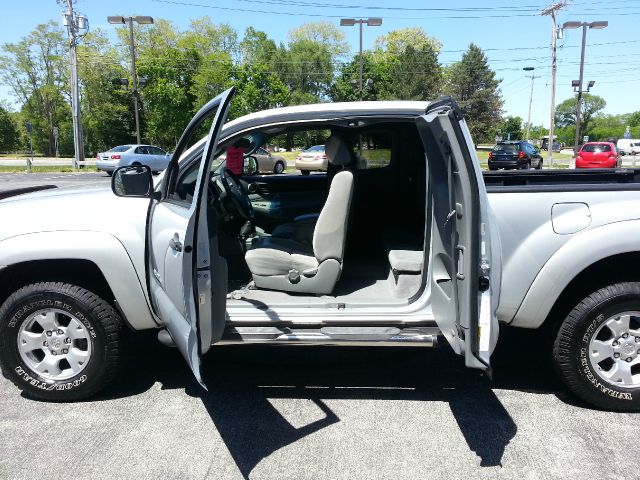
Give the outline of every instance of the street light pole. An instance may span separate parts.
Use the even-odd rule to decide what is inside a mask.
[[[131,57],[131,69],[133,93],[133,100],[135,120],[137,144],[141,143],[140,127],[138,101],[138,86],[136,68],[135,60],[136,62],[133,26],[133,21],[132,17],[128,17],[129,33]]]
[[[531,86],[529,106],[528,112],[528,116],[526,132],[526,136],[525,140],[528,141],[530,136],[531,118],[531,114],[532,102],[534,86],[534,79],[536,78],[533,72],[535,67],[524,67],[523,70],[532,72],[531,77]]]
[[[582,37],[580,69],[578,84],[578,93],[576,109],[576,119],[574,145],[574,155],[577,155],[579,145],[580,131],[582,97],[583,91],[584,65],[586,41],[587,28],[602,29],[608,26],[608,21],[582,22],[571,21],[563,23],[563,29],[583,28]]]
[[[382,25],[382,18],[376,17],[369,17],[371,18],[364,19],[344,18],[340,20],[340,26],[353,26],[358,23],[359,27],[359,98],[361,102],[363,99],[363,31],[363,24],[367,24],[369,26],[378,26]]]
[[[128,24],[129,30],[129,35],[131,59],[131,72],[133,93],[132,91],[136,133],[137,143],[141,144],[140,123],[139,117],[138,80],[136,66],[136,59],[134,37],[133,23],[134,21],[139,24],[153,24],[154,22],[152,17],[148,16],[131,16],[127,17],[119,16],[108,16],[108,22],[112,24]]]

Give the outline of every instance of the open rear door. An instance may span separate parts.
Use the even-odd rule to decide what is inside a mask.
[[[204,387],[200,369],[202,354],[208,351],[212,343],[220,339],[224,330],[227,286],[227,272],[226,261],[219,255],[215,225],[209,225],[208,220],[215,219],[215,212],[209,211],[207,202],[211,165],[216,148],[219,131],[225,120],[233,89],[229,89],[206,104],[192,119],[179,141],[162,183],[161,198],[154,200],[150,208],[147,237],[148,247],[148,282],[154,310],[165,326],[176,345],[190,366],[198,382]],[[178,161],[182,155],[208,126],[208,136],[200,159],[195,161],[197,169],[188,175],[196,176],[192,195],[185,195],[181,189],[186,183],[181,177]]]
[[[417,125],[425,148],[428,180],[430,231],[429,287],[434,317],[443,334],[457,354],[464,355],[467,367],[489,370],[491,354],[497,341],[498,325],[495,315],[500,278],[499,246],[497,240],[491,241],[492,230],[485,186],[470,135],[459,108],[449,97],[430,104],[424,116],[417,118]],[[492,290],[496,292],[492,299]]]

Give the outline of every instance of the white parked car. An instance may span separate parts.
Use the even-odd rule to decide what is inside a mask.
[[[128,144],[115,147],[105,152],[98,153],[96,157],[96,166],[98,170],[104,171],[110,175],[119,167],[123,166],[140,165],[144,165],[149,166],[153,172],[159,172],[165,169],[168,165],[170,159],[170,155],[162,149],[156,146],[139,144]]]
[[[640,155],[640,139],[618,139],[617,143],[616,145],[621,155]]]

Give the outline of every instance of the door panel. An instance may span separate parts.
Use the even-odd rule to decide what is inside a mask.
[[[227,274],[226,263],[218,252],[215,212],[208,211],[207,192],[211,166],[220,128],[224,120],[234,89],[230,89],[206,104],[190,122],[178,143],[162,185],[161,199],[151,206],[148,237],[150,255],[148,276],[153,303],[157,314],[163,322],[180,351],[189,364],[198,382],[204,387],[200,370],[200,357],[209,350],[212,343],[220,339],[224,329],[227,285]],[[198,175],[192,201],[181,200],[178,195],[179,158],[188,147],[192,136],[209,117],[213,119],[199,165]],[[213,221],[210,229],[208,221],[210,215]]]
[[[489,271],[491,264],[490,240],[484,236],[490,229],[484,185],[481,173],[466,126],[456,105],[451,103],[440,103],[427,110],[427,114],[418,119],[417,123],[423,142],[427,159],[427,170],[431,220],[431,245],[429,275],[433,313],[441,331],[456,353],[464,355],[466,366],[488,370],[490,353],[495,345],[492,341],[497,333],[497,323],[492,320],[494,309],[491,304]]]

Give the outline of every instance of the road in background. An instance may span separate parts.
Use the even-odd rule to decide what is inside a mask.
[[[640,415],[596,411],[578,403],[566,393],[548,364],[539,333],[532,331],[503,331],[494,362],[494,381],[464,367],[464,361],[446,347],[440,350],[401,348],[266,346],[217,346],[207,355],[203,375],[210,391],[200,388],[178,351],[159,345],[152,335],[134,335],[130,357],[113,385],[92,401],[64,404],[46,403],[27,399],[8,381],[0,377],[0,478],[32,478],[36,472],[45,472],[48,480],[76,478],[291,479],[320,479],[537,478],[632,478],[638,473],[633,460],[640,452],[636,439],[640,426]]]
[[[58,187],[72,187],[104,184],[107,187],[110,183],[110,177],[104,172],[98,173],[10,173],[4,174],[0,173],[0,193],[10,190],[25,188],[44,185],[54,185]]]

